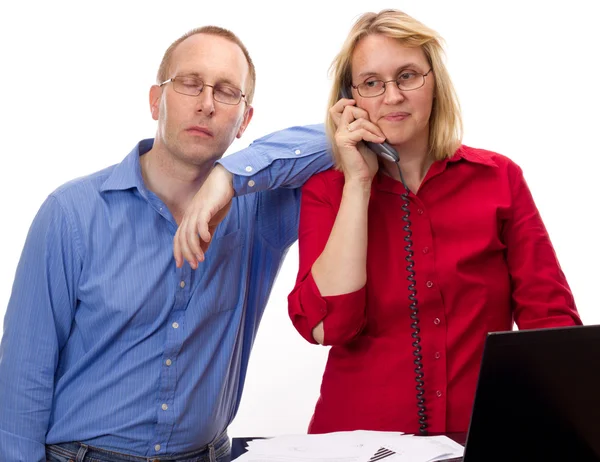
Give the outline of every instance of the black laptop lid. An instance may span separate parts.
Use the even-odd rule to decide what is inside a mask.
[[[600,326],[579,326],[573,327],[490,333],[486,340],[464,457],[464,462],[529,461],[600,461]]]

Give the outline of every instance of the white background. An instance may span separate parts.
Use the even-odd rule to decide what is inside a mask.
[[[446,1],[301,1],[295,2],[205,1],[2,2],[0,10],[0,59],[2,64],[0,196],[2,200],[0,254],[0,321],[8,301],[15,269],[28,228],[40,204],[50,192],[65,181],[119,162],[141,138],[154,136],[155,126],[148,109],[148,93],[164,50],[186,30],[213,23],[233,30],[246,43],[257,67],[255,115],[244,137],[233,145],[228,154],[267,133],[291,125],[322,122],[329,88],[328,67],[358,14],[390,7],[402,9],[441,33],[447,41],[448,65],[463,107],[466,144],[505,153],[522,166],[576,298],[584,323],[600,323],[598,296],[600,248],[596,223],[600,213],[598,185],[600,116],[598,2],[594,0],[559,2],[508,1],[486,2]],[[297,268],[297,246],[292,247],[275,285],[251,359],[244,397],[230,436],[304,433],[313,409],[327,352],[326,348],[309,345],[296,333],[288,319],[286,297],[293,285]]]

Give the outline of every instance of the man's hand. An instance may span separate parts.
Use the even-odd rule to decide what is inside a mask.
[[[185,258],[193,269],[197,269],[198,263],[204,261],[205,254],[210,244],[214,230],[218,224],[222,221],[229,211],[234,193],[233,184],[233,175],[219,164],[216,165],[192,200],[185,213],[174,238],[174,257],[178,268],[182,267]]]

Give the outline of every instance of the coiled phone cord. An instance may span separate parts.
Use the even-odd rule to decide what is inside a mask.
[[[402,219],[405,223],[403,229],[406,233],[404,239],[406,245],[404,248],[407,254],[405,258],[408,264],[406,269],[409,274],[407,277],[409,284],[408,288],[410,293],[409,296],[410,303],[409,307],[411,311],[410,317],[412,321],[411,327],[413,331],[411,335],[413,339],[413,350],[415,369],[416,393],[419,422],[419,433],[426,436],[428,427],[424,393],[423,367],[421,351],[421,343],[418,312],[418,305],[415,276],[413,254],[414,256],[412,237],[409,204],[409,189],[405,182],[402,172],[398,163],[396,163],[401,181],[406,191],[401,196],[404,202],[401,207],[402,211],[405,213]]]

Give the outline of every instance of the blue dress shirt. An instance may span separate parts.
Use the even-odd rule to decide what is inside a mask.
[[[166,205],[144,185],[138,158],[151,148],[153,140],[142,140],[120,164],[65,184],[49,196],[34,219],[22,253],[4,323],[4,332],[0,348],[0,461],[45,461],[45,444],[74,441],[136,455],[153,456],[187,452],[204,446],[225,430],[236,414],[243,387],[250,351],[275,278],[289,246],[297,239],[300,186],[313,174],[332,166],[322,125],[290,128],[261,138],[242,151],[219,161],[233,174],[236,194],[229,214],[215,232],[206,260],[194,272],[187,263],[179,270],[175,265],[171,249],[177,225]]]

